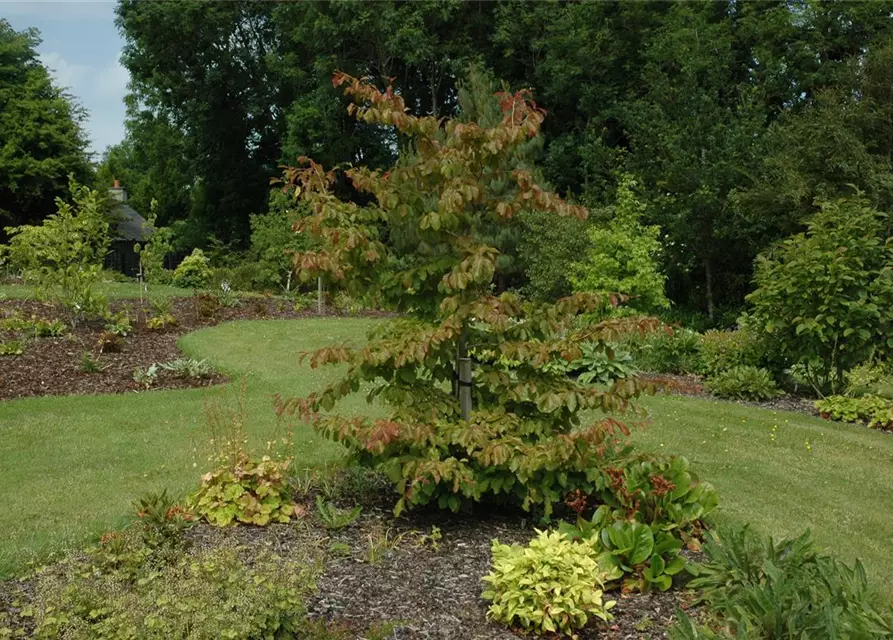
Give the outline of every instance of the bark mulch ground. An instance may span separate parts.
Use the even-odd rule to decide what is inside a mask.
[[[184,533],[192,548],[236,548],[247,560],[260,549],[294,557],[302,550],[311,550],[310,556],[322,555],[324,562],[313,593],[306,602],[309,617],[339,631],[335,637],[367,638],[369,629],[390,629],[385,637],[402,640],[506,640],[537,637],[486,619],[487,603],[481,597],[483,576],[489,572],[491,541],[526,543],[537,533],[520,515],[497,512],[459,515],[435,511],[415,511],[395,519],[386,500],[373,500],[354,523],[337,531],[327,531],[313,514],[312,504],[308,499],[304,517],[287,524],[273,524],[266,527],[237,526],[222,529],[202,523]],[[615,591],[607,593],[605,598],[617,601],[611,622],[593,621],[577,635],[582,640],[666,640],[678,607],[688,609],[692,599],[691,592],[676,588],[665,593],[625,594]],[[32,622],[19,616],[34,590],[33,576],[0,582],[0,619],[7,613],[14,624],[28,626]],[[370,556],[372,548],[379,550],[376,557]]]
[[[133,380],[134,370],[184,357],[177,347],[177,340],[183,335],[200,328],[238,319],[295,318],[316,316],[315,312],[308,311],[296,312],[291,302],[282,299],[257,297],[244,300],[238,307],[218,307],[208,314],[207,304],[203,315],[197,301],[191,297],[174,299],[172,312],[179,324],[160,330],[148,330],[145,320],[151,316],[148,305],[141,305],[137,299],[112,302],[112,313],[127,312],[134,331],[123,339],[123,349],[118,354],[101,351],[97,343],[104,330],[104,322],[85,322],[67,331],[65,336],[36,338],[9,331],[0,330],[0,341],[25,339],[24,352],[20,355],[0,356],[0,400],[33,396],[101,394],[146,390],[145,386]],[[0,320],[17,314],[25,319],[68,320],[63,310],[51,304],[28,300],[4,300],[0,306]],[[151,389],[173,389],[214,385],[226,380],[219,374],[203,379],[185,379],[162,373]],[[87,373],[81,364],[85,352],[96,358],[102,368],[99,372]]]
[[[265,528],[239,527],[222,530],[203,525],[187,533],[200,546],[214,546],[235,535],[240,545],[273,544],[284,554],[295,545],[311,544],[323,550],[326,566],[317,581],[317,589],[307,603],[309,616],[355,632],[357,638],[364,637],[364,630],[389,625],[394,631],[386,637],[404,640],[504,640],[535,637],[487,620],[487,602],[480,597],[484,585],[481,579],[490,569],[490,549],[492,541],[526,543],[536,534],[531,523],[516,514],[480,513],[473,516],[421,510],[396,519],[381,500],[365,508],[355,523],[336,531],[328,531],[315,521],[310,503],[304,520],[288,525],[273,525]],[[594,621],[578,633],[581,640],[654,640],[667,638],[678,607],[688,608],[692,596],[685,590],[675,589],[665,593],[623,594],[617,591],[606,594],[606,599],[617,600],[609,623]],[[431,541],[436,526],[440,539]],[[379,558],[370,556],[373,549],[379,550]]]

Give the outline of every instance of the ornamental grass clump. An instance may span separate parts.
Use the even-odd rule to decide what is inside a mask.
[[[579,293],[547,305],[533,303],[512,292],[498,293],[496,284],[509,249],[496,247],[496,238],[517,224],[516,215],[535,210],[554,217],[584,218],[588,212],[542,187],[520,158],[519,149],[538,134],[545,115],[526,91],[497,94],[496,116],[479,122],[411,116],[393,88],[381,91],[370,82],[339,73],[333,79],[354,101],[349,110],[361,123],[393,129],[405,153],[389,171],[358,167],[328,171],[308,158],[284,172],[284,189],[308,205],[309,214],[297,222],[296,230],[314,236],[318,247],[295,255],[296,274],[303,283],[320,278],[357,299],[371,294],[401,316],[377,326],[364,346],[334,345],[305,356],[312,368],[330,364],[347,365],[343,378],[304,398],[278,398],[279,414],[297,414],[321,433],[343,444],[358,462],[386,473],[400,494],[396,510],[428,503],[455,510],[482,500],[511,503],[546,516],[573,490],[591,494],[609,486],[601,464],[625,454],[617,438],[630,430],[622,415],[635,417],[633,401],[645,388],[635,377],[618,380],[607,389],[581,383],[549,363],[578,361],[584,342],[601,351],[627,333],[654,330],[656,320],[614,318],[579,328],[573,317],[602,308],[602,297]],[[381,418],[339,414],[333,410],[340,399],[361,389],[387,409]],[[335,192],[343,178],[362,199],[342,200]],[[581,416],[592,409],[605,414],[588,422]]]

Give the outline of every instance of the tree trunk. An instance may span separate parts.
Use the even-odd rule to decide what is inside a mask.
[[[323,298],[323,284],[321,275],[318,279],[318,292],[317,290],[318,296],[318,314],[321,315],[323,314],[324,305]]]
[[[715,311],[713,289],[713,274],[711,261],[709,257],[706,257],[704,262],[706,286],[706,297],[708,316],[712,324],[715,319]]]
[[[472,371],[471,360],[468,356],[467,349],[467,331],[463,329],[459,341],[457,352],[457,360],[456,364],[458,397],[460,406],[461,418],[466,421],[470,419],[472,407]]]

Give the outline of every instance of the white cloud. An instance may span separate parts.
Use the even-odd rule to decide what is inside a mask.
[[[123,123],[125,111],[123,100],[126,94],[129,72],[115,59],[102,66],[96,66],[70,63],[65,57],[56,52],[46,52],[39,55],[40,61],[49,68],[57,83],[73,95],[88,112],[88,118],[85,127],[91,140],[91,148],[100,154],[108,145],[121,141],[124,135]]]

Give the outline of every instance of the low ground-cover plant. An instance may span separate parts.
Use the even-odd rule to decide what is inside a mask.
[[[362,511],[362,507],[358,505],[350,509],[343,509],[339,508],[331,502],[327,501],[321,496],[317,494],[316,499],[316,515],[325,528],[331,530],[343,529],[356,521]]]
[[[576,630],[585,626],[591,617],[607,620],[611,618],[609,611],[616,602],[604,600],[603,586],[608,573],[599,565],[592,547],[588,544],[573,542],[558,532],[543,531],[526,546],[502,544],[495,540],[492,546],[492,571],[483,579],[488,585],[481,596],[491,602],[487,616],[510,626],[517,626],[536,633],[555,633],[571,635]]]
[[[706,382],[708,389],[717,396],[728,398],[750,400],[768,400],[780,394],[772,375],[768,370],[748,365],[739,365],[712,375]]]
[[[81,354],[80,361],[80,367],[82,372],[90,374],[95,373],[99,373],[104,369],[98,357],[87,351],[86,351]]]
[[[870,427],[882,429],[893,429],[893,400],[875,396],[850,397],[841,395],[837,395],[824,398],[815,402],[814,406],[822,417],[833,420],[854,423],[865,423]]]
[[[42,574],[38,579],[34,594],[27,611],[34,623],[33,637],[41,639],[79,638],[191,638],[197,640],[214,640],[221,638],[299,637],[306,620],[304,598],[313,588],[316,571],[315,560],[300,550],[291,549],[286,557],[275,555],[269,550],[256,551],[248,563],[232,548],[196,549],[159,566],[138,548],[133,552],[130,570],[98,567],[98,560],[73,560],[59,569]]]
[[[244,382],[238,396],[230,403],[222,399],[207,401],[205,405],[206,426],[212,451],[210,458],[213,469],[202,476],[200,487],[187,499],[187,506],[197,515],[215,525],[221,527],[236,523],[264,526],[272,522],[287,522],[299,513],[287,477],[293,461],[291,457],[265,455],[259,458],[250,455],[246,450]],[[287,446],[288,437],[277,441]]]
[[[156,315],[151,317],[146,320],[146,328],[152,331],[160,331],[168,327],[177,326],[178,322],[176,318],[171,314],[166,314],[162,315]]]
[[[228,281],[223,281],[214,291],[214,293],[220,306],[227,308],[234,308],[242,305],[242,300],[234,290]]]
[[[149,493],[133,502],[139,522],[139,529],[145,544],[150,547],[156,547],[167,544],[175,544],[180,540],[182,532],[196,524],[196,517],[191,513],[164,489],[159,493]]]
[[[893,365],[869,362],[854,368],[847,372],[846,379],[846,395],[856,397],[868,395],[877,396],[893,400]]]
[[[7,341],[0,341],[0,356],[14,356],[24,354],[24,342],[20,340],[9,340]]]
[[[257,461],[245,454],[202,476],[200,488],[189,498],[189,506],[196,514],[217,526],[225,526],[236,523],[252,524],[262,526],[274,522],[287,522],[296,515],[296,505],[292,500],[289,486],[286,479],[291,460],[274,460],[266,455]]]
[[[64,335],[67,329],[66,325],[59,320],[36,319],[32,325],[34,337],[58,337]]]
[[[121,337],[125,337],[131,334],[133,329],[129,316],[126,312],[120,312],[111,316],[105,326],[105,331]]]
[[[872,591],[861,563],[849,566],[821,553],[816,547],[808,531],[798,538],[781,540],[761,539],[746,529],[723,532],[718,540],[704,546],[708,559],[705,563],[691,567],[696,577],[689,585],[700,592],[698,599],[719,619],[720,630],[699,632],[698,626],[681,614],[684,623],[671,635],[678,640],[692,640],[696,638],[751,638],[759,640],[784,640],[792,638],[808,638],[812,640],[836,640],[842,638],[893,638],[893,609]]]
[[[97,340],[96,346],[100,353],[119,353],[123,350],[125,342],[123,337],[116,333],[107,330],[102,332]]]
[[[599,497],[602,503],[588,520],[581,515],[588,507],[587,496],[580,495],[568,505],[580,514],[575,524],[560,522],[559,531],[569,539],[589,543],[599,555],[601,566],[617,570],[610,580],[623,578],[623,589],[630,590],[668,589],[685,564],[680,552],[685,545],[694,550],[701,549],[699,540],[702,530],[702,520],[714,510],[718,502],[716,492],[710,484],[700,482],[691,474],[685,458],[640,456],[621,467],[608,468],[610,481]]]
[[[148,389],[157,382],[159,374],[159,366],[156,364],[152,364],[145,368],[136,368],[133,373],[133,379],[135,382]]]
[[[215,373],[213,366],[208,361],[203,359],[199,360],[194,358],[180,358],[175,360],[158,364],[159,369],[167,372],[177,377],[191,379],[200,379],[212,377]]]

